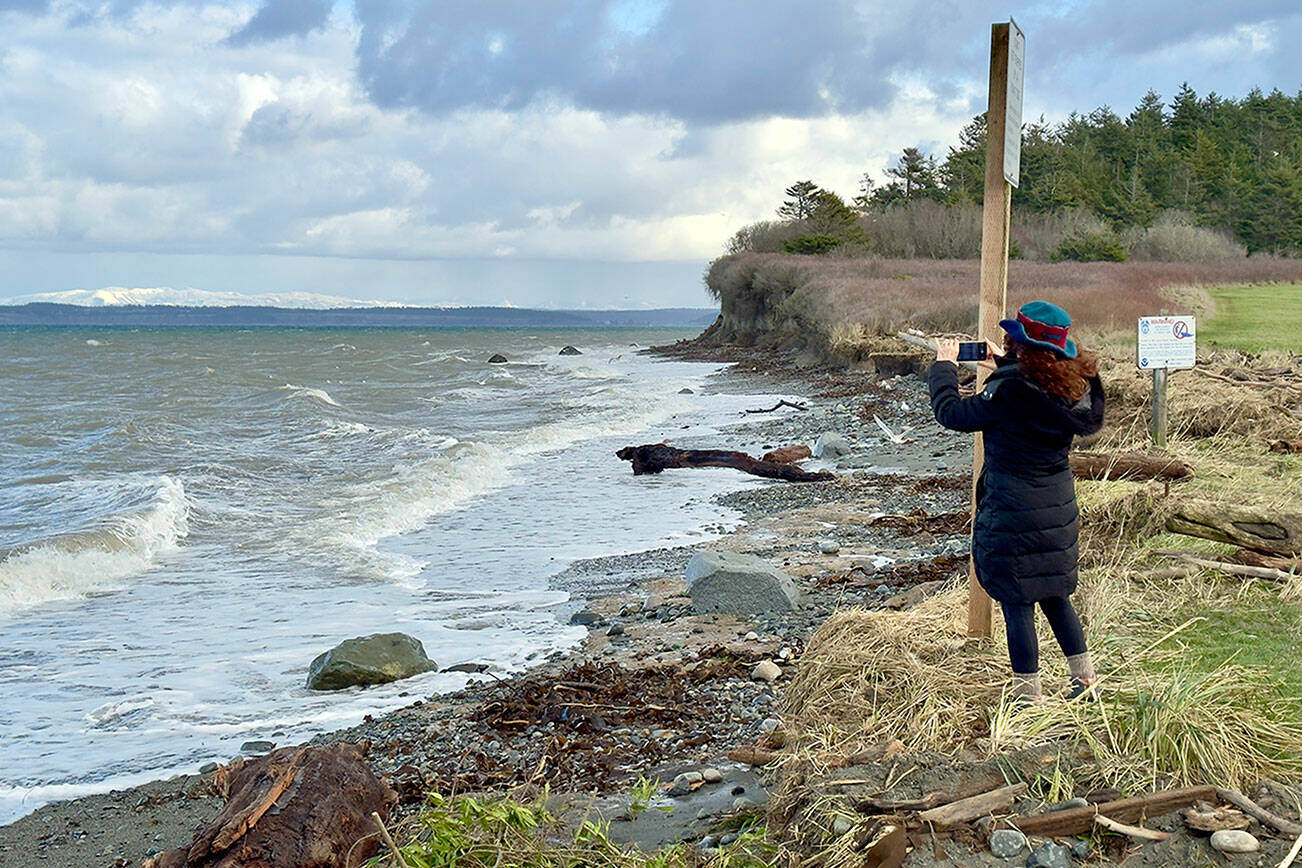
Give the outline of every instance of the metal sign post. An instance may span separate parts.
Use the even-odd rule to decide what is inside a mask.
[[[1196,365],[1196,321],[1193,315],[1172,316],[1144,317],[1138,318],[1136,364],[1142,370],[1151,370],[1153,375],[1153,391],[1151,413],[1151,431],[1155,448],[1165,449],[1167,445],[1167,371],[1171,369],[1189,369]]]
[[[1020,137],[1024,73],[1025,34],[1010,17],[1009,22],[992,24],[987,121],[980,284],[977,339],[983,339],[998,333],[998,323],[1004,316],[1007,304],[1007,279],[1012,188],[1020,182]],[[992,602],[977,581],[975,571],[970,562],[968,633],[975,637],[990,637],[992,628]],[[975,516],[975,487],[983,465],[983,441],[978,432],[974,446],[973,489],[972,508]],[[978,369],[978,387],[985,376],[985,370]]]

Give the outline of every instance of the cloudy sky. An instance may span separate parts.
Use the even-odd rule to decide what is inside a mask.
[[[1295,0],[1192,3],[1167,0],[1051,0],[1014,5],[976,0],[355,0],[257,0],[246,2],[99,0],[0,0],[0,297],[77,288],[168,286],[251,293],[299,291],[416,302],[615,307],[707,305],[699,275],[740,224],[771,216],[785,186],[805,177],[852,197],[865,170],[878,176],[904,147],[916,145],[942,155],[965,122],[983,109],[990,23],[1013,14],[1027,34],[1026,116],[1053,119],[1108,103],[1124,115],[1150,86],[1169,98],[1186,79],[1198,91],[1240,96],[1255,85],[1295,93],[1302,85],[1295,47],[1302,43],[1302,5]]]

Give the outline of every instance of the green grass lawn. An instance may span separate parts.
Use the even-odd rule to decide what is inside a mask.
[[[1222,287],[1209,290],[1218,309],[1216,315],[1199,324],[1197,338],[1201,348],[1233,348],[1252,353],[1274,348],[1302,353],[1302,284],[1283,284]]]

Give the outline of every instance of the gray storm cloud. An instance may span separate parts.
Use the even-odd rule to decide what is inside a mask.
[[[259,9],[246,25],[231,35],[227,40],[228,44],[235,47],[261,42],[271,41],[290,36],[302,36],[322,27],[327,22],[331,9],[330,0],[271,0]]]
[[[487,0],[471,4],[362,0],[355,11],[362,30],[358,49],[359,73],[371,97],[382,107],[413,106],[436,114],[467,107],[513,110],[540,99],[553,99],[606,113],[667,115],[691,121],[724,122],[774,115],[810,117],[883,105],[895,91],[872,56],[876,25],[850,0],[754,2],[750,0],[674,0],[656,5],[654,20],[634,31],[621,24],[620,3],[580,0],[564,7],[525,0]]]

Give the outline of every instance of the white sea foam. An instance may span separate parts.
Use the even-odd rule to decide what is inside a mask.
[[[292,392],[294,397],[301,396],[309,397],[331,406],[339,407],[340,406],[325,390],[313,387],[309,387],[292,384],[286,384],[280,387],[280,391],[288,391]]]
[[[88,346],[101,346],[101,342],[95,339],[87,339],[84,343]]]
[[[161,476],[152,506],[142,511],[115,516],[96,530],[57,537],[10,552],[0,563],[0,616],[53,601],[77,599],[93,592],[117,589],[122,581],[145,572],[153,566],[160,555],[175,549],[187,534],[190,505],[181,482]]]

